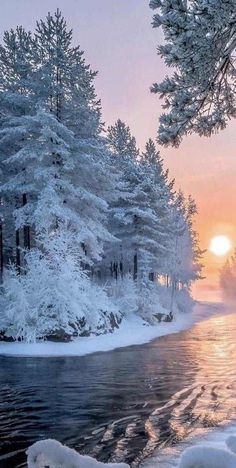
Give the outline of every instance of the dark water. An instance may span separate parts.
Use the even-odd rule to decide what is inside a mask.
[[[38,440],[45,438],[54,438],[83,453],[88,453],[102,461],[124,461],[136,466],[156,448],[175,443],[184,439],[201,428],[212,427],[236,417],[236,315],[231,314],[214,317],[197,325],[190,330],[158,339],[147,345],[135,346],[106,353],[100,353],[83,357],[49,358],[24,358],[0,357],[0,468],[25,467],[25,448]]]

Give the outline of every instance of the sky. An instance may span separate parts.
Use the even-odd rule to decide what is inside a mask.
[[[28,29],[33,30],[37,20],[46,16],[48,11],[53,12],[59,7],[68,21],[68,26],[74,30],[74,44],[80,44],[86,59],[93,69],[99,71],[95,84],[97,92],[102,102],[104,123],[110,125],[120,118],[129,125],[142,150],[148,137],[156,138],[159,117],[162,111],[161,102],[158,97],[150,93],[150,87],[154,82],[158,82],[168,73],[172,71],[166,69],[162,60],[156,53],[157,46],[162,39],[161,32],[151,27],[152,13],[146,0],[0,0],[1,7],[0,24],[0,34],[2,38],[3,31],[21,25]],[[198,216],[196,220],[196,228],[199,233],[202,249],[208,249],[211,237],[222,234],[229,236],[233,246],[236,246],[236,211],[235,207],[236,193],[236,121],[229,124],[226,130],[209,138],[194,136],[186,137],[179,148],[160,148],[165,165],[170,169],[170,177],[176,179],[176,186],[181,187],[186,194],[192,194],[198,204]],[[218,258],[207,250],[204,257],[206,279],[195,285],[194,292],[197,298],[209,300],[219,299],[218,280],[218,272],[226,258]]]

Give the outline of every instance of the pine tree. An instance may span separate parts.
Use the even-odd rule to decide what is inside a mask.
[[[222,293],[224,300],[228,303],[232,302],[234,303],[236,295],[236,251],[234,251],[233,255],[229,258],[227,259],[220,272],[220,285]]]
[[[178,146],[183,136],[189,133],[195,132],[201,135],[209,136],[220,129],[224,129],[229,119],[236,117],[235,85],[236,14],[235,5],[235,0],[195,0],[150,0],[151,8],[158,11],[153,18],[153,27],[162,27],[165,39],[165,44],[158,47],[158,54],[164,58],[166,65],[175,69],[171,77],[167,76],[162,83],[153,85],[152,91],[159,94],[164,100],[164,108],[169,111],[160,117],[159,142],[164,145],[170,144]]]
[[[169,253],[166,259],[166,272],[169,278],[172,289],[172,293],[181,286],[189,288],[192,282],[201,278],[201,274],[202,266],[200,262],[203,252],[199,247],[197,235],[193,227],[193,219],[196,214],[196,205],[194,201],[191,197],[186,201],[182,191],[179,191],[176,195],[171,207],[171,217],[170,219],[171,231],[169,239]]]
[[[168,171],[164,171],[162,160],[153,143],[150,139],[146,146],[146,150],[140,157],[136,146],[136,142],[129,129],[124,123],[118,120],[115,125],[108,129],[108,144],[113,153],[115,161],[123,175],[127,196],[119,199],[118,204],[113,205],[113,234],[121,240],[120,249],[116,249],[117,263],[122,263],[121,258],[124,251],[126,260],[125,271],[132,271],[134,279],[138,279],[138,269],[141,277],[148,276],[151,272],[161,273],[161,262],[166,252],[168,234],[166,235],[169,211],[168,207],[172,194],[173,182],[168,182]]]
[[[111,263],[115,265],[113,268],[116,272],[116,265],[121,266],[122,273],[132,273],[135,280],[137,279],[138,269],[138,248],[136,234],[142,213],[139,209],[139,204],[138,200],[141,195],[140,175],[141,176],[138,160],[139,151],[136,146],[136,140],[131,134],[130,129],[125,123],[118,119],[114,126],[108,127],[108,135],[107,139],[109,148],[113,155],[114,165],[123,176],[124,186],[124,191],[111,206],[112,218],[112,232],[120,241],[119,247],[112,254]]]
[[[11,194],[19,200],[23,199],[24,203],[18,203],[14,210],[14,214],[17,237],[17,255],[20,255],[19,235],[24,226],[28,225],[35,234],[34,239],[35,249],[32,255],[26,255],[24,269],[18,260],[18,271],[25,271],[25,279],[18,278],[19,287],[24,293],[33,281],[33,265],[36,258],[46,261],[45,256],[50,258],[50,268],[55,267],[55,272],[64,275],[64,270],[58,268],[58,260],[53,245],[59,243],[67,252],[70,247],[76,255],[74,261],[77,266],[77,271],[90,268],[94,260],[99,260],[105,241],[110,243],[113,239],[107,228],[108,201],[113,198],[111,189],[117,178],[111,170],[109,179],[105,171],[111,169],[109,155],[99,134],[102,126],[100,122],[100,108],[96,99],[93,84],[94,75],[82,59],[82,53],[71,46],[72,37],[70,32],[66,32],[66,23],[58,11],[54,16],[49,15],[46,21],[38,24],[36,37],[31,40],[32,53],[31,68],[27,75],[27,81],[21,77],[13,95],[6,87],[2,93],[4,105],[9,106],[9,112],[2,112],[3,116],[0,134],[0,149],[3,157],[4,179],[0,189],[3,194]],[[109,320],[109,313],[103,315],[101,310],[101,320],[99,326],[101,330]],[[66,243],[66,235],[62,244],[60,240],[62,232],[68,232]],[[88,272],[83,272],[78,278],[86,277],[89,286]],[[48,307],[53,308],[57,298],[50,298],[52,302]],[[22,79],[26,90],[22,94],[20,88]],[[85,313],[84,322],[83,329],[87,327],[87,318]],[[5,294],[9,293],[6,282],[4,282]],[[58,327],[62,317],[58,311]],[[75,298],[71,296],[71,308]],[[99,304],[97,300],[97,307],[94,303],[94,313]],[[95,321],[91,330],[97,328]],[[40,333],[48,332],[45,327]],[[62,262],[64,257],[63,249],[61,255]],[[41,320],[40,310],[37,319]],[[68,314],[64,308],[61,313]],[[71,278],[76,281],[74,273]],[[10,106],[13,101],[13,111]],[[11,327],[8,322],[8,332]]]
[[[101,122],[101,116],[100,101],[97,99],[94,87],[94,79],[97,73],[91,70],[90,66],[86,64],[83,57],[84,53],[79,46],[74,47],[72,43],[73,39],[73,31],[68,29],[65,19],[59,9],[53,16],[49,13],[45,20],[40,20],[37,24],[35,36],[35,58],[34,90],[36,98],[45,104],[48,110],[56,115],[57,119],[64,123],[69,129],[73,130],[74,134],[82,138],[90,138],[98,135],[102,127]]]
[[[102,128],[100,103],[96,96],[94,86],[94,80],[96,73],[85,63],[81,49],[72,45],[72,31],[67,29],[66,21],[59,10],[53,15],[49,14],[46,19],[37,23],[35,44],[36,56],[35,61],[37,65],[33,80],[36,99],[47,110],[54,114],[61,123],[71,130],[76,138],[77,166],[77,170],[73,170],[73,183],[80,188],[82,195],[77,207],[78,213],[82,216],[87,227],[85,236],[81,243],[87,255],[89,264],[91,258],[97,259],[102,250],[104,241],[111,238],[105,226],[106,222],[108,203],[113,196],[112,189],[116,182],[116,178],[113,174],[108,155],[100,134]],[[107,170],[110,170],[110,178],[107,178]]]
[[[73,37],[61,13],[58,9],[54,15],[48,14],[47,18],[38,22],[35,34],[28,33],[22,27],[4,34],[4,44],[0,48],[0,271],[3,282],[1,286],[0,331],[7,336],[28,341],[55,336],[68,339],[73,336],[112,331],[122,319],[124,306],[131,301],[132,312],[138,311],[145,320],[156,322],[154,311],[164,289],[156,280],[165,275],[169,276],[173,291],[180,285],[187,288],[192,281],[199,277],[201,253],[193,223],[196,210],[194,201],[174,192],[174,181],[169,181],[169,176],[153,141],[148,141],[144,152],[140,154],[129,127],[120,120],[108,129],[107,136],[102,136],[101,106],[94,89],[95,72],[85,63],[82,51],[73,45]],[[97,285],[95,272],[99,270],[103,282],[109,269],[118,287],[111,301],[101,284]],[[117,293],[121,285],[125,274],[127,279],[126,292]],[[13,259],[17,263],[3,272],[3,266]]]
[[[0,128],[4,133],[4,128],[8,126],[8,120],[14,117],[23,116],[32,111],[32,104],[29,89],[30,78],[32,69],[32,41],[31,34],[27,32],[21,27],[17,27],[16,31],[4,32],[3,45],[0,46],[0,80],[1,98],[0,121]],[[14,195],[1,191],[2,201],[2,209],[4,212],[4,219],[8,219],[8,223],[3,221],[3,242],[7,247],[7,239],[12,237],[11,231],[13,224],[9,218],[14,216],[14,210],[27,202],[27,194],[21,192]],[[14,173],[14,169],[3,163],[12,150],[17,151],[23,143],[23,136],[19,134],[8,142],[6,137],[1,132],[0,153],[0,162],[2,169],[2,174],[4,181],[9,175]],[[20,250],[20,231],[17,227],[15,234],[16,251],[15,256],[18,270],[20,270],[21,257]],[[30,248],[30,236],[29,225],[22,226],[23,232],[23,244],[25,248]],[[9,255],[5,255],[6,261]],[[25,171],[23,166],[22,171]]]
[[[45,21],[41,21],[37,24],[36,37],[24,33],[18,28],[16,32],[6,33],[7,43],[20,50],[18,34],[26,38],[23,50],[30,48],[26,58],[30,57],[27,73],[20,73],[16,83],[11,84],[14,88],[14,111],[17,103],[18,109],[14,112],[10,110],[6,119],[6,105],[2,125],[2,146],[4,154],[2,159],[9,162],[5,167],[10,167],[10,174],[3,178],[9,181],[3,185],[6,189],[18,192],[17,198],[22,200],[16,207],[21,214],[29,212],[32,208],[31,193],[22,190],[32,190],[33,197],[41,195],[35,179],[35,188],[23,178],[31,178],[32,171],[37,170],[38,160],[30,155],[34,142],[37,138],[37,132],[32,136],[32,124],[35,128],[35,121],[23,117],[36,115],[38,109],[42,109],[42,113],[49,113],[55,116],[59,122],[73,132],[76,142],[74,140],[74,152],[77,162],[77,169],[73,168],[72,178],[75,185],[81,189],[82,196],[76,208],[81,215],[86,213],[83,223],[86,224],[86,235],[82,242],[88,255],[88,263],[92,258],[97,258],[102,249],[104,241],[111,238],[105,227],[108,203],[113,196],[112,191],[113,186],[116,182],[116,177],[111,168],[109,157],[102,139],[99,134],[102,126],[100,120],[100,104],[96,97],[93,82],[95,74],[84,62],[83,54],[78,47],[72,47],[72,31],[67,31],[66,22],[58,10],[55,15],[48,15]],[[63,164],[60,157],[57,153],[57,145],[52,139],[50,143],[54,148],[54,152],[50,160],[53,165]],[[12,95],[5,83],[4,94],[5,101],[11,105]],[[8,69],[3,72],[11,76],[11,67],[7,61]],[[2,50],[2,57],[6,55],[6,45]],[[106,169],[110,169],[110,179],[106,174]],[[24,238],[30,237],[25,233]],[[33,160],[35,164],[34,169],[32,165]],[[18,52],[20,62],[21,54]],[[25,228],[21,224],[19,228]]]
[[[147,182],[144,189],[147,200],[143,203],[148,206],[151,214],[150,218],[146,220],[146,224],[143,229],[146,230],[146,238],[144,248],[146,251],[146,255],[149,256],[149,266],[153,273],[158,275],[163,274],[163,265],[164,259],[168,253],[168,241],[170,226],[169,227],[170,215],[170,210],[169,206],[174,195],[173,189],[174,185],[174,181],[169,181],[168,177],[169,175],[168,170],[164,170],[163,163],[159,151],[157,151],[155,144],[150,138],[146,144],[145,151],[142,153],[140,165],[143,175],[142,179]]]

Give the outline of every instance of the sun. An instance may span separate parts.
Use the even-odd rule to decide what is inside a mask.
[[[232,246],[230,239],[227,236],[223,235],[218,235],[220,236],[216,236],[211,239],[209,249],[214,255],[219,256],[224,256],[231,250]]]

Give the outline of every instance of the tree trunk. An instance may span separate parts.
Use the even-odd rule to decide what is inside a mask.
[[[138,273],[138,262],[137,249],[137,245],[136,245],[134,257],[134,261],[133,276],[134,281],[137,281]],[[137,229],[138,219],[137,215],[134,215],[134,224],[135,232]]]
[[[133,277],[134,281],[138,280],[137,279],[138,273],[138,260],[137,251],[134,256],[134,262]]]
[[[150,272],[149,275],[149,280],[152,282],[154,282],[154,272]]]
[[[20,232],[18,228],[15,233],[16,250],[16,267],[19,273],[20,273],[21,268],[21,264],[20,247]]]
[[[30,227],[26,225],[25,225],[23,229],[24,244],[24,248],[30,250]],[[23,194],[22,201],[23,206],[25,206],[27,203],[27,195],[25,194]]]
[[[115,274],[116,282],[118,279],[118,264],[116,261],[114,265]]]
[[[0,283],[2,283],[3,279],[3,231],[2,222],[0,219]]]
[[[171,297],[170,308],[170,312],[173,316],[173,309],[174,301],[176,294],[176,280],[175,282],[173,278],[171,281]]]
[[[124,262],[120,261],[120,266],[119,264],[120,270],[121,279],[123,280],[123,275],[124,277],[123,272],[123,263]]]

